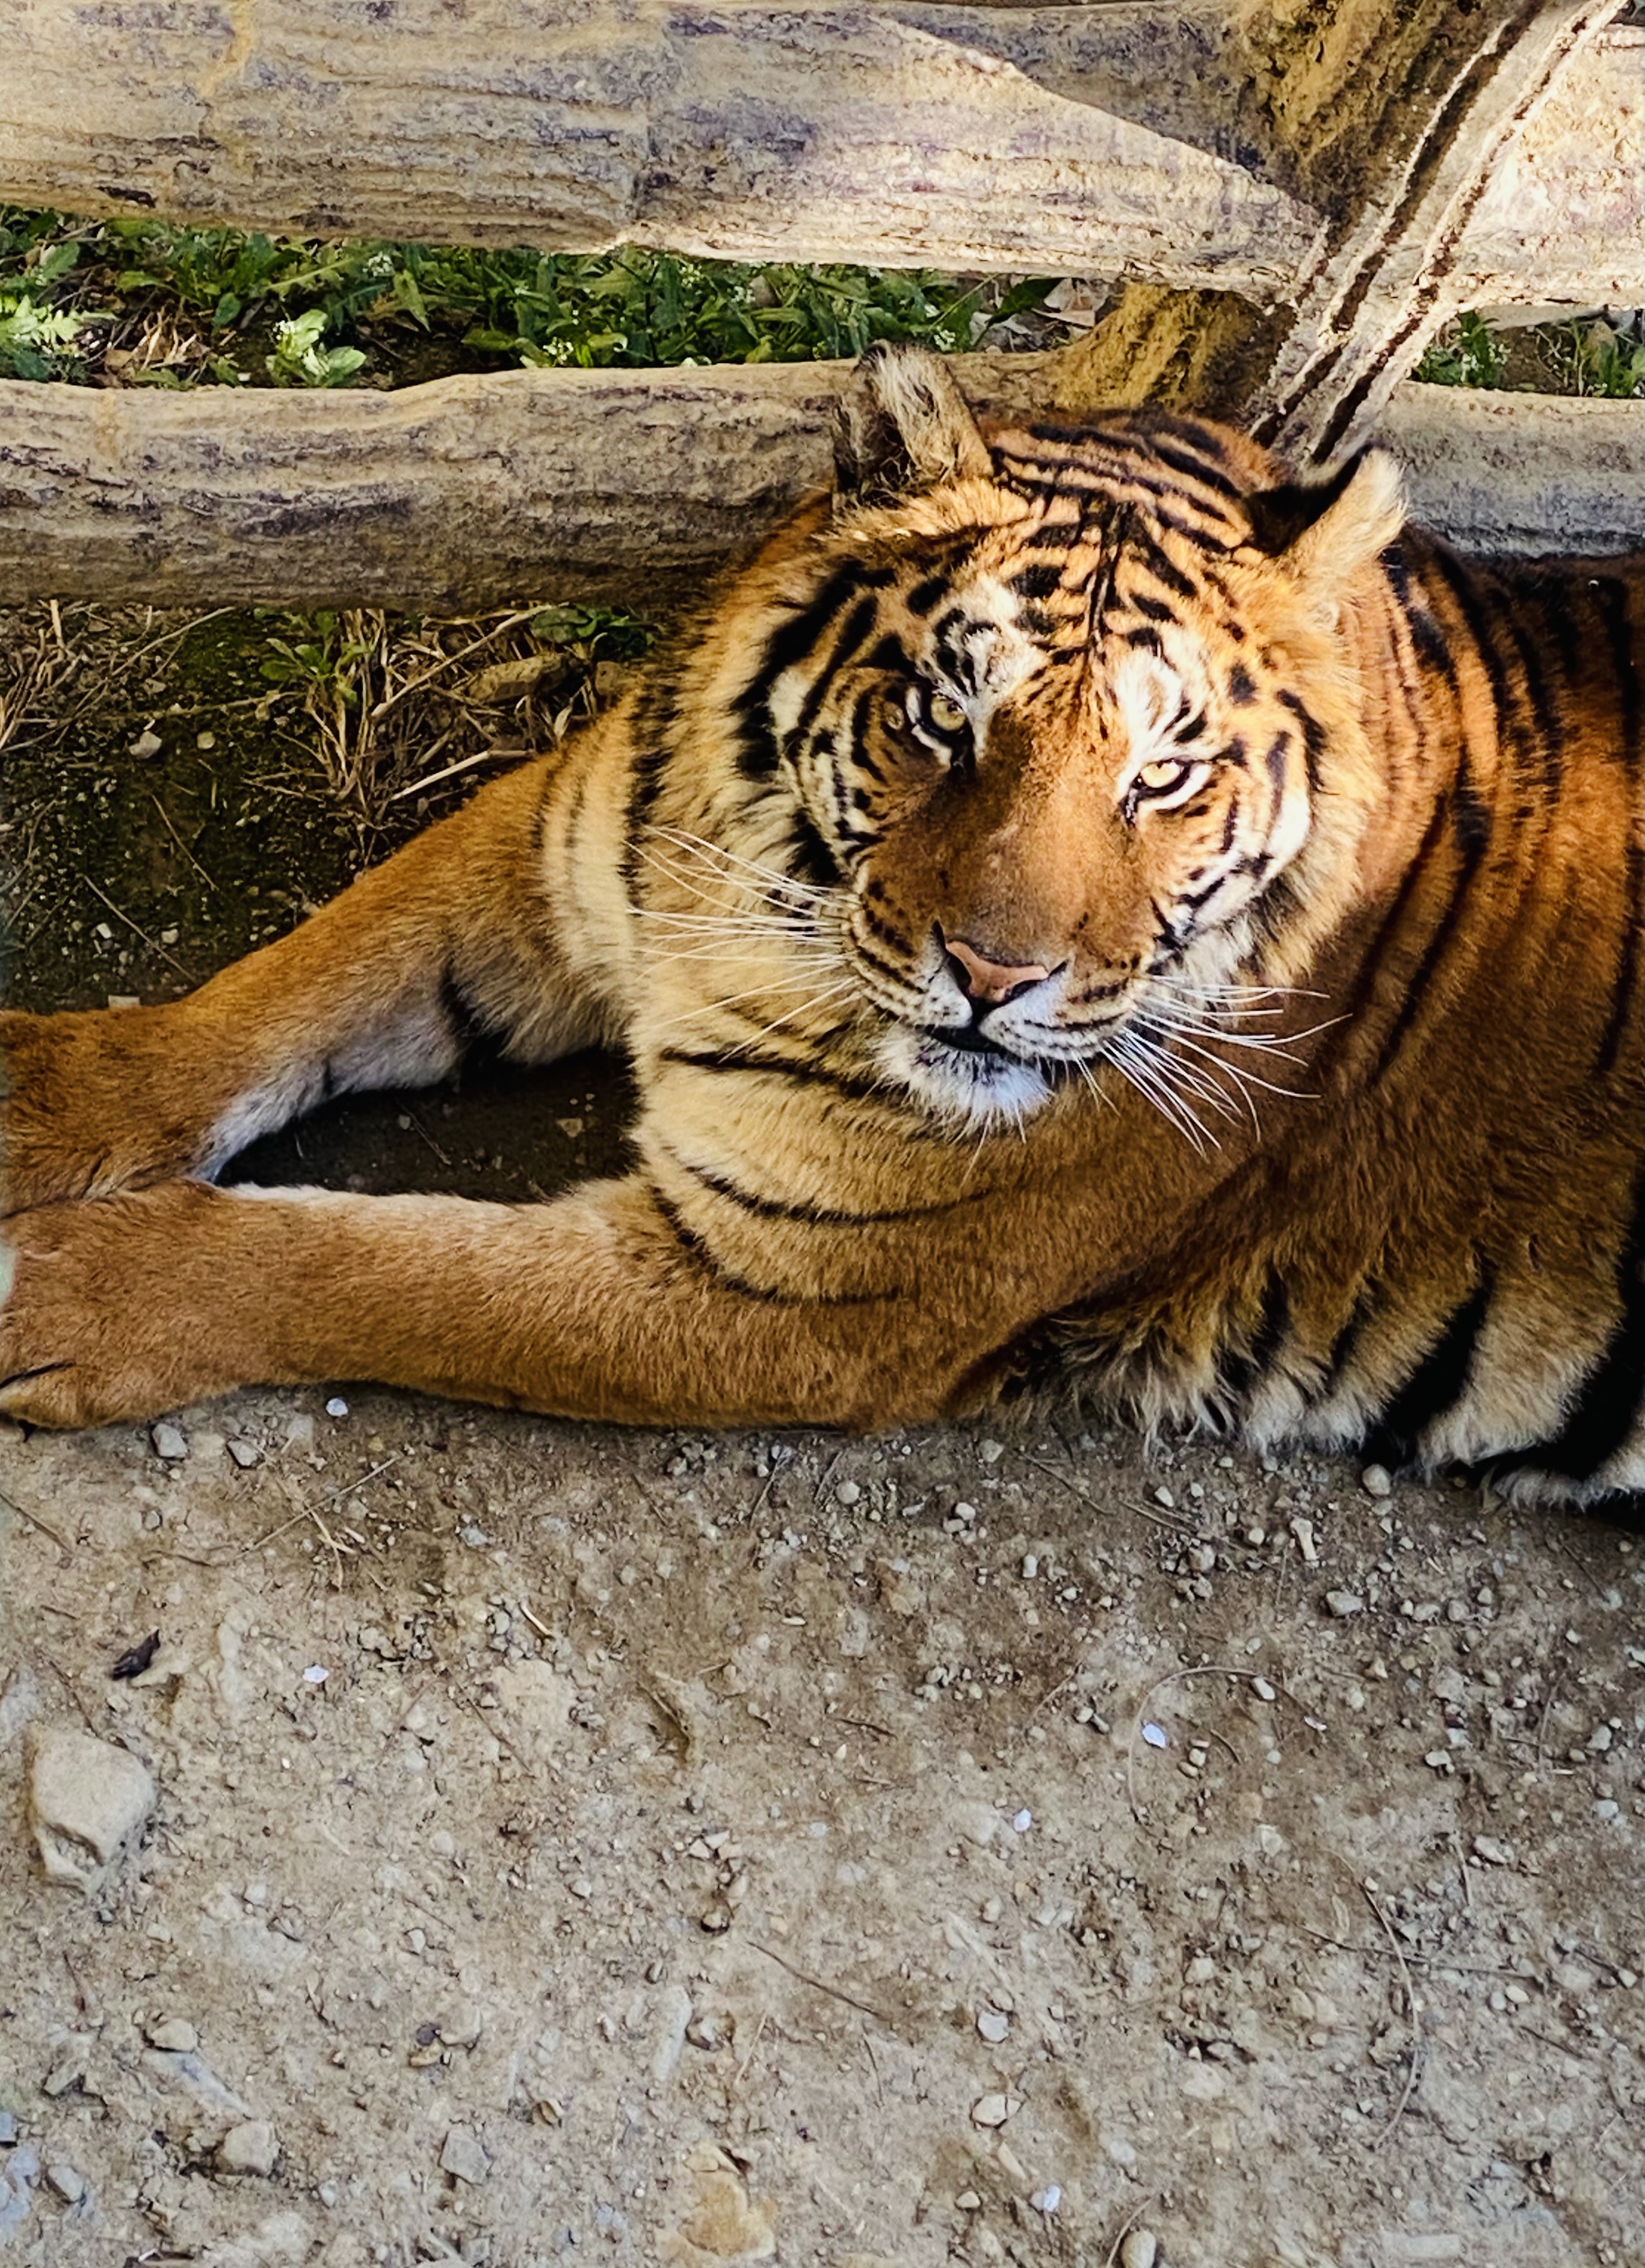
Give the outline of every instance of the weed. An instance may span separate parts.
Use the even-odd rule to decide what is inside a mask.
[[[0,313],[10,314],[26,297],[31,311],[0,343],[17,375],[84,380],[101,369],[133,382],[340,387],[365,375],[390,384],[505,363],[529,366],[658,365],[852,357],[879,339],[917,339],[948,351],[1043,300],[1049,280],[965,291],[935,272],[734,264],[626,248],[597,258],[359,240],[324,244],[224,229],[188,229],[136,217],[92,223],[0,206]]]
[[[1470,388],[1494,388],[1500,386],[1507,360],[1507,350],[1478,313],[1461,313],[1448,328],[1449,338],[1431,343],[1413,374],[1419,382]]]

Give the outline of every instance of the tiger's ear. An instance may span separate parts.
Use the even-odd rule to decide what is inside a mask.
[[[1245,501],[1256,546],[1278,559],[1325,609],[1331,609],[1345,596],[1361,573],[1398,535],[1406,516],[1401,474],[1397,462],[1383,451],[1367,448],[1318,483],[1289,483],[1249,496]]]
[[[962,479],[988,475],[992,461],[974,418],[942,359],[930,350],[911,344],[881,342],[865,351],[836,407],[833,439],[838,503],[842,506],[889,504]]]

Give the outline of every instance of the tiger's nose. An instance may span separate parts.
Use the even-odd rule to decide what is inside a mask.
[[[1041,964],[1003,965],[988,958],[963,939],[948,937],[939,924],[938,934],[957,983],[969,1000],[990,1006],[1002,1005],[1051,975],[1050,968]]]

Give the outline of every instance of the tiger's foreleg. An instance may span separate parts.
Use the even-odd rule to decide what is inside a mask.
[[[140,1418],[245,1383],[362,1379],[561,1416],[642,1424],[827,1423],[861,1425],[930,1417],[955,1405],[970,1357],[962,1309],[977,1314],[977,1286],[955,1280],[954,1299],[900,1288],[839,1299],[775,1299],[743,1285],[679,1234],[643,1180],[596,1183],[547,1204],[514,1208],[456,1199],[220,1190],[194,1181],[33,1211],[13,1224],[17,1287],[0,1322],[0,1412],[36,1424],[66,1425]]]
[[[478,1027],[521,1060],[547,1060],[598,1035],[601,1007],[569,965],[542,854],[545,798],[563,785],[556,757],[521,767],[373,870],[285,937],[233,965],[183,999],[151,1007],[48,1016],[0,1014],[7,1101],[0,1130],[4,1211],[144,1185],[183,1172],[211,1176],[240,1149],[339,1091],[432,1082],[453,1070]],[[568,762],[589,763],[599,749],[575,742]]]

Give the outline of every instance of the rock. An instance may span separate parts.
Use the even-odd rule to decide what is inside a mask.
[[[1122,2242],[1119,2253],[1120,2268],[1154,2268],[1157,2257],[1157,2240],[1151,2232],[1144,2228],[1135,2228],[1128,2233]]]
[[[999,1812],[992,1806],[982,1801],[963,1800],[949,1807],[948,1822],[955,1833],[977,1847],[988,1847],[1002,1824]]]
[[[248,1470],[260,1463],[262,1453],[255,1443],[241,1438],[230,1438],[226,1444],[227,1453],[238,1468]]]
[[[272,2174],[278,2156],[277,2137],[272,2123],[262,2119],[252,2119],[233,2126],[218,2146],[217,2158],[219,2168],[227,2172],[266,2176]]]
[[[1514,1853],[1510,1845],[1497,1837],[1479,1834],[1472,1839],[1472,1851],[1475,1856],[1486,1864],[1502,1867],[1512,1867],[1514,1863]]]
[[[1372,1463],[1363,1469],[1361,1476],[1361,1485],[1368,1495],[1377,1498],[1387,1498],[1391,1495],[1393,1484],[1391,1476],[1386,1468],[1378,1463]]]
[[[690,1995],[678,1984],[667,1986],[659,1996],[657,2042],[649,2069],[653,2084],[663,2085],[672,2079],[678,2066],[692,2023],[693,2011]]]
[[[442,2171],[470,2185],[476,2185],[487,2180],[491,2169],[491,2161],[477,2136],[468,2127],[454,2126],[448,2131],[439,2160]]]
[[[47,2182],[66,2205],[77,2205],[85,2194],[85,2183],[83,2176],[74,2166],[65,2161],[48,2163],[45,2170]]]
[[[151,2046],[164,2051],[185,2054],[193,2052],[199,2047],[199,2037],[195,2028],[188,2021],[179,2018],[169,2018],[147,2028],[145,2036]]]
[[[55,1881],[91,1889],[134,1839],[151,1812],[157,1794],[154,1782],[143,1764],[128,1752],[82,1731],[63,1729],[42,1734],[35,1748],[30,1782],[32,1822],[48,1878]]]
[[[139,760],[148,760],[159,754],[164,745],[160,737],[150,727],[146,727],[129,747],[129,755]]]
[[[1010,2027],[1009,2018],[1000,2011],[991,2007],[980,2011],[976,2019],[976,2028],[979,2035],[992,2044],[1002,2043],[1008,2036]]]
[[[1354,1616],[1364,1611],[1365,1601],[1360,1594],[1346,1589],[1332,1589],[1325,1594],[1326,1606],[1333,1617],[1345,1620]]]
[[[189,1441],[187,1434],[179,1425],[168,1421],[162,1421],[151,1427],[150,1440],[156,1456],[168,1462],[186,1460],[189,1454]]]
[[[1022,2108],[1022,2098],[1006,2094],[991,2092],[981,2096],[972,2106],[970,2115],[973,2123],[981,2127],[993,2130],[1002,2126]]]

